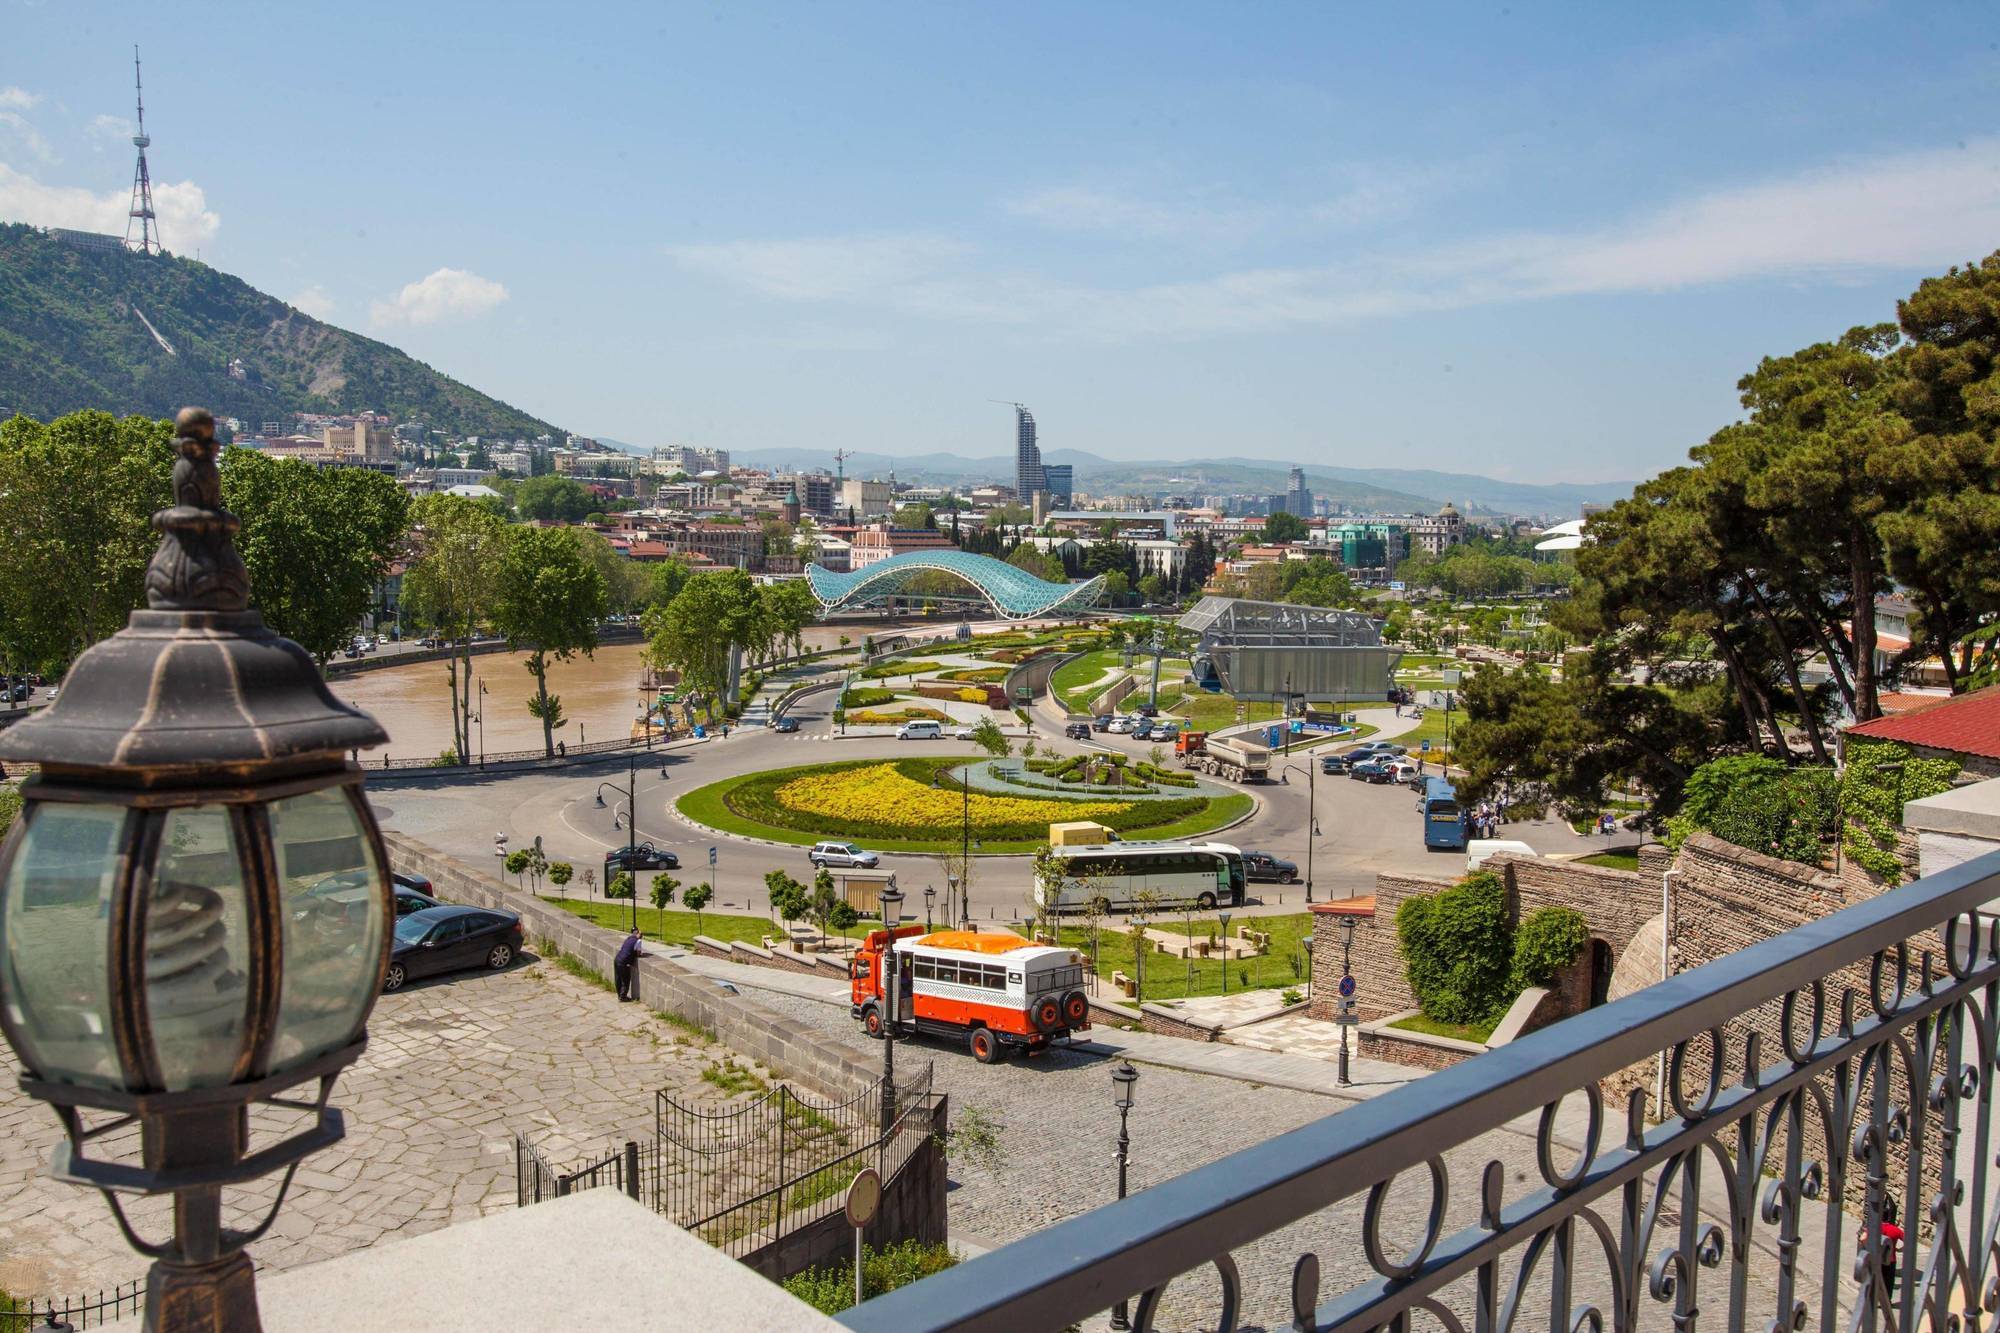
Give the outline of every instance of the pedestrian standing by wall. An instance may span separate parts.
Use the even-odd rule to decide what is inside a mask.
[[[636,964],[643,951],[640,931],[635,927],[620,945],[615,957],[614,968],[617,993],[620,1002],[628,1002],[635,998],[633,993]]]

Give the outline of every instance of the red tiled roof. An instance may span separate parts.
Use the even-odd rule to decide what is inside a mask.
[[[1936,699],[1907,710],[1850,727],[1847,734],[1875,739],[1894,740],[1924,748],[2000,759],[2000,687],[1990,687],[1970,694]]]
[[[1898,714],[1949,698],[1949,695],[1933,692],[1889,692],[1878,695],[1878,702],[1885,715]]]

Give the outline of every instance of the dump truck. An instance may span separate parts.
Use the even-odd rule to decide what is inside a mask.
[[[1204,731],[1189,730],[1180,733],[1175,737],[1174,752],[1179,756],[1184,767],[1193,767],[1193,758],[1204,749],[1208,734]]]
[[[1198,754],[1183,758],[1184,765],[1209,775],[1240,783],[1265,782],[1270,770],[1270,749],[1263,744],[1236,737],[1209,737]]]

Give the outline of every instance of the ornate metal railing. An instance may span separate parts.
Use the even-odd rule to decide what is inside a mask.
[[[1994,1174],[1995,1003],[2000,1000],[2000,923],[1985,906],[2000,895],[2000,853],[1868,900],[1256,1145],[852,1309],[840,1318],[854,1330],[1062,1328],[1130,1299],[1134,1326],[1235,1328],[1244,1320],[1302,1329],[1591,1330],[1993,1330],[2000,1305],[2000,1202]],[[1648,1126],[1646,1111],[1656,1086],[1664,1088],[1665,1122]],[[1214,1277],[1174,1281],[1213,1265]]]

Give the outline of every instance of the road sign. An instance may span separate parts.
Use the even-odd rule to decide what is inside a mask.
[[[861,1169],[850,1185],[846,1194],[845,1209],[848,1224],[862,1228],[872,1221],[878,1210],[883,1195],[880,1175],[874,1167]]]
[[[717,864],[717,849],[714,845],[708,848],[708,862],[712,868]]]
[[[1339,993],[1344,999],[1353,997],[1358,986],[1355,979],[1351,974],[1342,976],[1339,982]]]
[[[1420,743],[1421,752],[1428,753],[1431,748],[1431,742],[1427,739]]]

